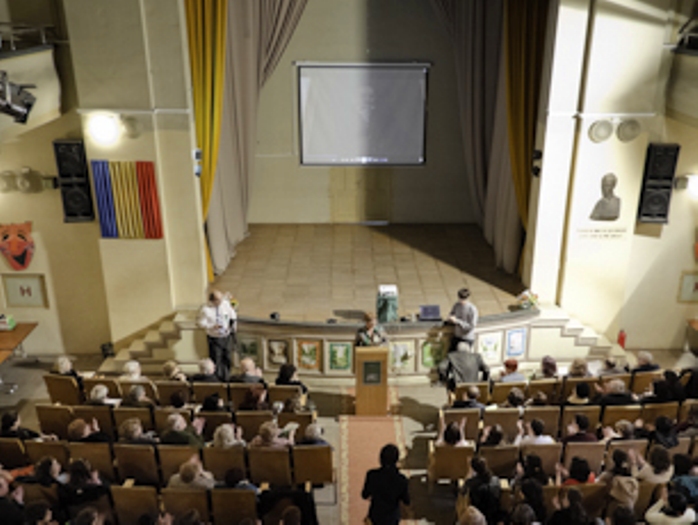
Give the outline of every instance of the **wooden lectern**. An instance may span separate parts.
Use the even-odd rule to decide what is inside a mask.
[[[356,379],[356,394],[355,411],[356,415],[378,415],[385,416],[388,412],[388,386],[387,379],[389,351],[387,347],[355,347]]]

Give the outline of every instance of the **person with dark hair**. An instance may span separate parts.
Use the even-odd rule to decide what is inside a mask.
[[[9,438],[16,438],[22,440],[44,439],[45,440],[55,440],[58,438],[54,435],[45,435],[27,428],[21,427],[21,419],[17,411],[11,410],[3,414],[0,423],[0,437]]]
[[[588,462],[586,459],[575,456],[571,461],[569,470],[559,463],[556,464],[556,485],[561,486],[578,485],[576,484],[593,483],[595,480],[595,475],[591,470]]]
[[[67,508],[95,503],[104,496],[108,496],[110,492],[108,484],[100,478],[98,471],[93,470],[89,462],[83,459],[73,459],[68,468],[68,483],[58,486],[59,499],[63,507]]]
[[[370,499],[370,505],[368,515],[374,525],[398,525],[400,521],[400,501],[405,505],[410,505],[410,498],[407,478],[399,472],[397,465],[399,454],[398,448],[392,444],[387,444],[380,451],[380,468],[371,470],[367,472],[361,495],[363,499]]]
[[[641,398],[642,404],[653,404],[666,403],[674,401],[672,390],[669,384],[666,380],[662,379],[660,380],[656,380],[652,382],[652,392],[649,394]]]
[[[547,355],[542,358],[541,363],[541,368],[540,373],[536,373],[534,376],[534,379],[552,379],[558,377],[557,364],[555,359],[551,355]]]
[[[612,513],[616,507],[625,507],[633,510],[639,494],[639,483],[637,479],[632,476],[628,454],[625,450],[617,449],[613,453],[612,458],[613,464],[612,468],[602,473],[596,481],[606,484],[608,492],[609,502],[607,510],[607,515]]]
[[[243,400],[238,408],[240,410],[252,410],[256,411],[269,409],[269,405],[266,400],[267,398],[267,391],[262,384],[251,384],[246,392]]]
[[[485,409],[485,405],[478,401],[480,394],[480,389],[474,385],[470,385],[463,394],[463,399],[459,400],[455,400],[452,405],[452,408],[477,408],[481,410]]]
[[[686,390],[678,375],[675,371],[671,370],[665,370],[663,373],[664,379],[667,383],[670,391],[670,396],[672,401],[683,402],[686,398]]]
[[[93,507],[86,507],[81,510],[73,520],[71,520],[70,525],[104,525],[105,522],[103,514],[100,513],[97,508]]]
[[[201,408],[201,412],[226,412],[227,409],[223,400],[220,396],[218,392],[214,392],[214,393],[204,398]]]
[[[504,439],[504,432],[502,427],[500,424],[496,424],[492,426],[486,426],[483,430],[482,434],[480,438],[480,446],[497,446],[505,444]]]
[[[567,426],[567,435],[562,439],[563,443],[578,442],[594,442],[598,441],[597,437],[589,431],[590,422],[587,416],[583,414],[576,414],[573,421]]]
[[[618,366],[617,361],[614,357],[607,357],[604,361],[602,369],[598,373],[599,377],[615,375],[618,375],[626,373],[624,369]]]
[[[560,489],[559,495],[554,498],[553,503],[556,509],[548,521],[548,525],[588,525],[591,521],[588,516],[582,502],[582,496],[580,492],[573,488],[564,487]]]
[[[527,478],[522,480],[519,487],[521,498],[521,502],[530,506],[535,513],[536,519],[539,523],[545,523],[547,516],[547,511],[545,505],[542,486],[539,480],[532,478]]]
[[[665,416],[658,416],[655,421],[654,430],[649,433],[649,438],[655,443],[667,449],[670,449],[678,446],[678,438],[674,428],[673,420]]]
[[[53,514],[50,505],[44,501],[38,501],[30,504],[25,508],[25,514],[24,521],[25,525],[56,525],[58,522],[53,520]]]
[[[453,325],[453,334],[451,338],[449,349],[449,353],[456,351],[459,343],[465,342],[472,348],[475,338],[474,330],[477,325],[479,316],[478,309],[469,300],[471,294],[469,289],[463,288],[458,291],[458,300],[453,306],[448,317],[447,321]]]
[[[617,506],[611,514],[611,521],[610,525],[635,525],[636,521],[633,509],[625,506]]]
[[[630,461],[632,474],[640,481],[644,481],[657,484],[660,483],[668,483],[671,479],[673,475],[673,465],[669,454],[666,448],[659,446],[653,446],[649,453],[648,462],[634,449],[627,450]]]
[[[647,511],[645,515],[646,522],[650,524],[659,524],[666,525],[684,523],[694,523],[696,520],[696,514],[694,509],[688,507],[687,501],[684,495],[678,492],[673,491],[669,492],[666,486],[662,486],[660,490],[660,498]]]
[[[525,406],[547,406],[550,404],[547,396],[542,390],[538,390],[525,402]]]
[[[524,424],[522,420],[517,421],[518,433],[514,441],[513,445],[544,444],[551,444],[555,443],[555,439],[552,436],[544,434],[545,427],[543,422],[539,419],[534,419]]]
[[[308,393],[308,389],[299,379],[297,373],[297,367],[290,363],[286,363],[280,366],[278,375],[275,381],[275,385],[280,385],[299,386],[304,394]]]
[[[182,389],[178,390],[171,394],[170,399],[170,406],[177,408],[184,408],[189,402],[190,396],[188,390]]]
[[[514,508],[510,515],[510,525],[530,525],[537,522],[536,514],[532,508],[528,504],[524,503],[518,503]],[[488,519],[488,523],[494,523],[490,522]]]
[[[440,430],[436,441],[436,445],[447,445],[459,447],[468,445],[468,443],[465,439],[465,426],[467,419],[466,417],[461,418],[459,423],[452,421],[447,424],[444,422],[443,412],[440,412],[440,420],[439,424]]]
[[[523,414],[523,408],[525,404],[525,396],[524,391],[517,387],[513,387],[509,392],[505,401],[505,402],[500,405],[501,408],[519,408],[521,414]],[[496,409],[497,407],[493,406],[489,409]]]
[[[302,516],[301,511],[296,505],[291,505],[282,512],[280,525],[301,525],[302,521]]]
[[[466,482],[463,488],[463,494],[469,496],[470,503],[476,507],[485,517],[488,523],[498,523],[502,518],[502,510],[500,505],[501,489],[499,478],[493,475],[488,467],[485,459],[477,456],[472,458],[470,463],[471,469],[471,476]]]
[[[24,493],[22,486],[11,486],[10,481],[10,474],[4,471],[0,471],[0,517],[3,525],[23,525],[24,521]]]
[[[226,471],[224,480],[226,488],[231,488],[249,490],[253,490],[258,495],[260,491],[259,488],[253,484],[246,478],[245,473],[240,467],[234,467]]]
[[[566,401],[566,405],[573,405],[580,406],[589,405],[591,401],[590,398],[590,388],[587,382],[576,383],[575,389],[572,394],[568,397]]]
[[[548,485],[549,478],[543,469],[541,458],[534,454],[528,454],[523,457],[523,462],[518,462],[516,468],[516,476],[511,482],[511,486],[518,486],[528,479],[532,479],[538,481],[543,486]]]
[[[688,455],[680,454],[675,454],[672,459],[674,470],[673,477],[671,481],[673,488],[684,495],[692,506],[698,503],[698,475],[694,474],[693,461]]]
[[[677,437],[692,437],[698,435],[698,404],[691,404],[689,410],[686,420],[680,422],[676,427]]]

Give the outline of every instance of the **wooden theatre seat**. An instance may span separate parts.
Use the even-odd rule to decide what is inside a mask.
[[[273,420],[273,415],[271,411],[246,411],[242,410],[235,413],[236,424],[243,429],[243,438],[249,442],[257,435],[260,425],[268,421]]]
[[[663,370],[655,370],[657,371],[641,372],[636,372],[632,374],[631,391],[637,394],[642,394],[649,390],[654,381],[663,379]]]
[[[530,454],[540,457],[543,471],[550,477],[555,477],[555,466],[561,460],[563,447],[562,443],[554,443],[552,444],[529,444],[521,446],[521,454],[522,458]]]
[[[465,438],[467,439],[476,441],[478,439],[481,414],[481,410],[476,408],[472,409],[456,409],[451,408],[447,409],[440,409],[440,411],[443,415],[443,420],[446,425],[452,422],[459,424],[462,418],[466,417],[465,432]]]
[[[162,488],[161,493],[162,501],[165,511],[171,514],[176,519],[192,509],[197,510],[203,523],[207,523],[210,521],[209,510],[209,496],[208,491],[194,488]]]
[[[544,426],[544,434],[557,437],[559,433],[559,424],[561,411],[558,406],[533,406],[525,408],[523,419],[525,422],[529,422],[534,419],[537,419],[543,422]]]
[[[513,388],[518,388],[525,394],[527,386],[526,380],[521,382],[493,382],[490,397],[490,402],[494,404],[501,404],[505,402],[509,394]]]
[[[7,469],[13,469],[23,467],[29,464],[29,461],[25,453],[24,443],[20,439],[14,438],[0,438],[0,464]]]
[[[81,404],[83,401],[83,395],[75,377],[56,374],[45,374],[43,377],[45,383],[52,403],[60,403],[68,406]]]
[[[631,391],[632,374],[628,373],[621,374],[605,375],[599,378],[599,382],[603,384],[607,383],[609,381],[616,379],[620,379],[624,384],[627,391]]]
[[[93,468],[99,472],[102,476],[111,482],[116,481],[116,476],[112,454],[111,445],[108,443],[89,443],[69,442],[68,448],[71,458],[75,459],[79,458],[87,460]]]
[[[647,510],[656,500],[658,496],[657,492],[660,485],[640,480],[637,500],[634,507],[635,518],[637,522],[644,521],[644,517]]]
[[[248,457],[250,472],[250,480],[255,484],[268,483],[274,486],[288,486],[292,485],[292,479],[289,449],[284,448],[250,447],[248,450]]]
[[[613,440],[608,443],[607,453],[605,463],[605,470],[611,470],[613,463],[612,459],[613,453],[617,448],[625,451],[632,449],[636,450],[641,457],[645,457],[648,449],[649,441],[646,439],[641,439],[637,440],[633,439],[634,440]]]
[[[131,418],[140,418],[144,431],[154,430],[152,411],[146,407],[116,407],[113,409],[113,413],[115,428],[118,430],[124,421]]]
[[[692,406],[698,406],[698,399],[686,399],[681,405],[679,410],[678,421],[680,422],[684,422],[687,420]]]
[[[120,387],[124,397],[128,395],[130,391],[133,386],[142,386],[145,391],[145,395],[152,400],[157,402],[159,398],[157,389],[151,380],[134,380],[120,379],[119,381]]]
[[[668,402],[670,403],[650,404],[644,404],[642,407],[641,417],[645,422],[654,424],[655,420],[660,416],[664,416],[673,421],[677,419],[679,411],[679,402]]]
[[[592,433],[599,424],[600,419],[601,407],[592,405],[586,406],[563,406],[562,416],[560,426],[560,434],[564,437],[567,433],[567,427],[574,421],[576,414],[584,414],[589,420],[589,429]]]
[[[218,426],[225,424],[230,424],[233,422],[232,413],[225,411],[208,412],[200,411],[196,413],[196,417],[200,417],[204,418],[206,422],[203,431],[203,435],[206,442],[213,440],[213,435]]]
[[[24,502],[25,506],[31,505],[32,503],[45,501],[53,508],[59,508],[60,504],[57,485],[45,486],[39,483],[20,483],[24,492]]]
[[[470,471],[470,462],[475,453],[474,447],[455,447],[447,445],[436,445],[433,441],[429,441],[428,445],[429,449],[427,478],[429,482],[429,492],[433,491],[433,487],[438,480],[446,479],[450,481],[458,481],[467,479]]]
[[[573,486],[582,493],[582,504],[590,519],[599,518],[606,506],[607,502],[607,492],[608,490],[604,483],[586,483]]]
[[[134,524],[138,523],[139,517],[144,514],[155,516],[159,515],[159,506],[157,488],[150,486],[132,486],[130,483],[125,486],[111,485],[111,493],[114,506],[114,510],[118,518],[120,524]]]
[[[301,412],[295,412],[293,413],[283,412],[278,415],[278,424],[280,428],[284,427],[290,422],[294,422],[299,425],[295,433],[296,440],[298,440],[304,436],[306,428],[312,423],[316,422],[317,414],[313,411],[305,411]]]
[[[67,439],[67,427],[74,418],[72,410],[69,406],[59,405],[38,404],[35,406],[41,430],[44,434],[54,434],[61,439]]]
[[[548,400],[548,403],[553,404],[558,403],[561,391],[561,381],[556,378],[551,378],[549,379],[536,379],[529,381],[527,391],[527,397],[531,398],[534,397],[537,392],[541,392],[545,394]]]
[[[204,399],[214,394],[218,394],[219,398],[223,400],[226,404],[229,401],[228,384],[222,382],[218,383],[206,382],[191,382],[192,388],[195,401],[200,404],[203,403]]]
[[[96,377],[87,378],[83,378],[83,385],[86,398],[89,399],[90,393],[93,387],[99,384],[102,384],[106,386],[108,390],[108,397],[113,398],[122,398],[122,391],[118,380],[114,378]]]
[[[495,410],[485,410],[483,414],[483,427],[494,426],[497,424],[501,425],[504,433],[505,439],[511,442],[518,433],[518,427],[517,423],[520,417],[518,408],[499,408]]]
[[[594,385],[597,381],[597,378],[593,377],[573,377],[565,376],[563,381],[562,394],[560,400],[561,403],[564,403],[572,393],[576,390],[576,386],[581,383],[588,383],[590,389],[593,394],[594,390]]]
[[[270,385],[268,387],[268,401],[270,405],[277,401],[284,403],[288,399],[303,395],[301,387],[296,385]]]
[[[519,460],[520,451],[518,446],[514,445],[502,445],[494,447],[486,446],[481,446],[478,453],[481,457],[485,459],[491,471],[497,476],[505,478],[510,478],[514,476],[516,464]]]
[[[573,457],[577,457],[587,460],[590,468],[597,476],[601,471],[602,465],[606,451],[606,443],[602,442],[572,442],[565,445],[564,450],[564,458],[563,463],[565,468],[569,469]]]
[[[166,407],[170,405],[172,396],[178,392],[182,391],[186,392],[187,400],[191,398],[191,387],[188,382],[163,380],[159,380],[154,382],[156,388],[158,393],[158,398],[161,405]]]
[[[252,385],[248,383],[231,383],[228,385],[229,389],[229,398],[232,405],[233,410],[237,411],[238,409],[244,401],[247,393]]]
[[[168,430],[168,423],[167,421],[169,416],[174,413],[178,413],[183,416],[188,425],[192,423],[192,410],[188,408],[158,407],[153,411],[153,415],[156,433],[160,435]]]
[[[331,484],[335,483],[335,473],[333,465],[333,452],[331,446],[305,445],[296,445],[291,448],[291,452],[294,466],[294,479],[296,484],[300,484],[309,483],[313,485],[318,485]]]
[[[467,394],[467,389],[471,386],[476,386],[480,391],[480,396],[478,400],[481,403],[486,405],[489,401],[490,384],[489,381],[482,381],[484,382],[466,383],[461,383],[456,385],[456,388],[454,393],[455,399],[463,399]]]
[[[246,473],[247,469],[245,458],[245,447],[241,445],[237,445],[228,449],[224,449],[213,447],[206,447],[202,450],[203,454],[203,463],[205,470],[212,472],[216,480],[224,480],[227,471],[233,468],[239,468]]]
[[[640,418],[642,413],[642,406],[638,404],[639,405],[611,406],[604,407],[602,414],[602,423],[604,427],[609,426],[613,427],[617,421],[622,420],[633,422]]]
[[[113,438],[116,438],[116,431],[113,420],[112,407],[108,405],[101,406],[85,405],[72,406],[72,408],[75,418],[81,418],[90,423],[94,418],[98,423],[100,430]]]
[[[250,519],[253,523],[257,523],[257,504],[256,495],[254,491],[242,489],[229,489],[214,489],[210,492],[211,500],[211,506],[215,525],[222,525],[237,524],[246,519]]]
[[[160,482],[158,463],[156,457],[155,448],[150,445],[130,445],[117,443],[113,445],[113,450],[116,461],[120,479],[124,481],[131,478],[138,484],[158,486]]]
[[[30,440],[25,442],[24,441],[25,451],[28,459],[31,464],[35,464],[43,458],[49,456],[55,458],[64,470],[69,465],[69,454],[66,441],[38,441]]]
[[[163,445],[161,444],[156,447],[162,474],[163,485],[166,486],[170,477],[174,474],[178,473],[181,465],[189,461],[194,457],[199,458],[199,449],[195,447],[180,445]]]

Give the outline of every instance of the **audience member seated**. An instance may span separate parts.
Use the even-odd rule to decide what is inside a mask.
[[[534,510],[527,504],[519,502],[514,507],[509,516],[509,521],[510,525],[537,525],[537,519]]]
[[[110,398],[108,397],[109,391],[107,386],[103,384],[97,384],[92,387],[89,393],[89,398],[85,402],[86,405],[98,406],[102,406],[110,404]]]
[[[291,429],[287,437],[281,435],[281,431],[275,421],[268,421],[261,424],[259,428],[259,433],[250,441],[249,446],[254,447],[283,448],[291,446],[294,444],[295,428]]]
[[[627,372],[622,368],[617,365],[617,360],[613,357],[608,357],[604,360],[603,367],[598,374],[600,377],[623,374]]]
[[[620,379],[613,379],[606,382],[602,388],[597,385],[597,390],[600,390],[599,394],[594,401],[597,404],[601,405],[602,407],[609,406],[632,405],[638,403],[636,396],[626,390],[625,383]]]
[[[200,410],[204,412],[227,412],[228,408],[226,407],[223,399],[219,396],[218,392],[214,392],[214,393],[204,398],[203,402],[201,406]]]
[[[470,463],[471,469],[471,477],[466,481],[462,491],[463,494],[468,496],[471,504],[479,510],[485,517],[488,523],[497,524],[505,517],[500,505],[501,491],[500,479],[489,470],[485,459],[476,456],[472,458]]]
[[[480,381],[487,381],[489,377],[489,367],[485,363],[480,353],[473,351],[471,345],[464,341],[460,341],[456,347],[456,351],[448,353],[446,357],[438,364],[438,372],[440,381],[445,384],[450,392],[454,392],[457,384],[466,383],[474,383]]]
[[[616,422],[613,428],[609,426],[603,428],[602,432],[603,436],[603,440],[607,442],[610,441],[629,440],[636,439],[636,426],[628,420],[622,419]]]
[[[595,482],[595,475],[591,470],[587,460],[586,459],[574,456],[571,461],[569,471],[560,463],[556,463],[556,485],[561,486],[567,486]]]
[[[459,424],[454,421],[447,424],[445,424],[442,411],[440,414],[440,426],[439,434],[436,440],[435,445],[440,446],[445,445],[459,447],[468,445],[468,443],[465,439],[465,426],[467,418],[465,417],[461,418]]]
[[[674,427],[673,420],[665,416],[658,416],[655,421],[653,428],[652,425],[648,425],[649,435],[645,435],[640,432],[636,431],[636,435],[640,433],[640,437],[647,437],[655,444],[661,445],[663,448],[670,449],[678,446],[678,438]]]
[[[660,488],[660,498],[645,512],[645,521],[649,524],[658,524],[667,525],[683,523],[694,523],[696,520],[696,514],[694,509],[688,507],[687,501],[683,494],[673,491],[669,492],[666,486]]]
[[[303,438],[296,444],[303,445],[312,445],[329,446],[329,444],[323,437],[324,433],[324,429],[317,423],[311,423],[306,427]]]
[[[512,358],[504,361],[504,369],[501,373],[499,381],[507,383],[508,382],[519,382],[526,381],[525,377],[522,373],[518,371],[518,361]]]
[[[685,393],[687,398],[692,399],[698,399],[698,367],[694,368],[688,368],[684,369],[680,372],[679,376],[682,382],[685,386]],[[687,376],[686,380],[683,379]]]
[[[455,400],[451,408],[458,409],[477,408],[482,410],[486,406],[478,401],[480,394],[480,390],[477,386],[471,385],[463,393],[463,398],[459,400]],[[452,356],[455,352],[451,354]]]
[[[56,359],[55,365],[55,369],[54,373],[60,375],[73,377],[77,382],[81,391],[83,388],[83,379],[81,375],[74,370],[72,362],[67,356],[61,356]]]
[[[688,415],[685,421],[681,422],[677,425],[676,430],[678,433],[678,437],[692,437],[698,435],[698,404],[695,404],[690,407]]]
[[[512,480],[510,484],[513,487],[522,486],[525,480],[535,480],[543,486],[547,485],[549,480],[547,475],[543,470],[541,458],[537,455],[533,454],[528,454],[522,458],[524,460],[517,463],[515,476]]]
[[[560,489],[559,494],[554,498],[553,503],[555,510],[548,521],[547,525],[589,525],[592,521],[588,516],[582,502],[582,496],[580,492],[572,487],[565,487]]]
[[[526,406],[548,406],[549,404],[548,396],[544,392],[540,391],[536,391],[533,396],[526,400],[524,404]]]
[[[167,483],[168,488],[187,488],[210,489],[214,488],[216,482],[211,472],[204,470],[200,461],[197,455],[193,455],[191,459],[180,466],[178,473],[172,475]]]
[[[666,380],[662,379],[653,381],[651,387],[651,392],[647,393],[641,397],[640,401],[644,404],[651,404],[668,403],[674,401],[673,393],[669,384]]]
[[[176,361],[172,360],[167,360],[163,365],[163,375],[166,380],[172,381],[176,381],[187,382],[187,377],[182,371],[179,365]]]
[[[523,503],[527,504],[534,511],[537,523],[545,523],[547,518],[547,510],[545,505],[542,486],[539,480],[534,478],[528,478],[523,480],[517,488],[518,492],[518,499]]]
[[[39,502],[34,502],[26,506],[25,511],[25,525],[56,525],[58,521],[54,521],[53,512],[49,504],[44,501],[37,501]]]
[[[64,508],[68,508],[76,506],[81,506],[95,502],[104,496],[110,493],[108,484],[100,477],[98,471],[92,469],[90,464],[87,460],[79,459],[73,459],[68,467],[68,481],[63,485],[59,486],[59,497],[61,504]]]
[[[212,359],[208,358],[199,360],[199,373],[193,375],[190,379],[193,382],[203,382],[218,383],[222,380],[216,375],[216,368],[215,364]]]
[[[674,470],[673,476],[671,482],[674,489],[684,495],[687,499],[690,505],[694,506],[698,501],[698,469],[694,467],[694,461],[690,456],[682,454],[675,454],[672,459]]]
[[[583,414],[576,414],[573,421],[567,426],[567,435],[562,439],[563,443],[578,442],[594,442],[598,441],[597,436],[589,431],[590,422],[587,416]]]
[[[588,370],[588,364],[586,360],[581,358],[575,358],[572,362],[569,368],[567,376],[575,378],[590,377],[591,375]]]
[[[590,404],[590,388],[588,382],[582,382],[575,385],[575,390],[568,397],[566,401],[566,405],[571,405],[582,406]]]
[[[243,438],[243,431],[242,427],[237,427],[231,423],[227,423],[218,426],[215,430],[213,436],[213,440],[210,446],[222,449],[228,449],[233,447],[242,445],[243,446],[246,444]]]
[[[0,515],[3,525],[24,525],[24,493],[22,486],[11,486],[11,475],[6,471],[0,471]]]
[[[640,481],[644,481],[657,484],[669,482],[673,475],[673,466],[668,451],[662,447],[652,447],[647,461],[634,449],[628,450],[628,455],[630,462],[632,475]]]
[[[269,405],[266,401],[267,396],[267,392],[263,385],[259,384],[252,384],[245,393],[245,397],[238,408],[240,410],[269,410]]]
[[[473,505],[468,505],[458,516],[458,525],[489,525],[484,515]]]
[[[118,430],[121,442],[127,444],[154,444],[158,442],[157,438],[153,434],[152,432],[145,433],[143,429],[142,423],[139,418],[128,418],[121,423]]]
[[[505,401],[501,404],[499,406],[495,405],[489,405],[485,410],[495,410],[498,408],[518,408],[522,414],[525,404],[525,397],[524,393],[521,389],[517,387],[513,387],[510,391]]]
[[[123,373],[119,378],[123,380],[136,381],[149,381],[146,377],[142,375],[141,371],[141,367],[139,362],[134,360],[130,360],[125,363],[123,367]]]
[[[367,311],[364,315],[364,326],[359,329],[356,334],[354,345],[362,347],[373,346],[379,346],[385,344],[387,340],[384,329],[378,324],[376,315]]]
[[[162,444],[177,445],[186,445],[198,447],[200,448],[204,446],[204,440],[202,434],[205,423],[205,419],[197,417],[193,420],[191,425],[187,425],[185,418],[180,413],[173,413],[168,416],[167,421],[167,430],[161,435],[160,440]]]
[[[637,355],[637,364],[631,371],[632,373],[641,372],[646,372],[655,371],[660,369],[659,365],[655,364],[653,356],[650,352],[646,351],[640,351]]]
[[[147,397],[145,388],[141,385],[133,385],[126,396],[122,399],[121,406],[123,407],[144,408],[148,408],[152,411],[156,405],[155,401]]]
[[[291,363],[288,363],[281,365],[278,375],[275,381],[275,385],[282,385],[297,386],[301,387],[302,393],[306,394],[308,391],[307,387],[299,380],[297,373],[297,367]]]
[[[112,440],[110,436],[100,430],[97,420],[93,419],[91,423],[87,423],[83,418],[78,418],[69,423],[67,430],[68,440],[70,441],[90,443],[101,442],[111,442]]]
[[[502,426],[499,424],[492,426],[488,426],[484,427],[482,434],[480,438],[480,447],[487,446],[494,446],[505,445],[504,434]]]
[[[33,484],[38,484],[47,487],[57,486],[58,484],[62,484],[67,478],[67,476],[62,477],[61,472],[61,466],[55,458],[47,456],[40,459],[34,466],[34,470],[32,475],[24,476],[16,479],[22,483]]]
[[[240,374],[230,378],[230,381],[236,383],[262,383],[266,389],[266,384],[263,378],[263,375],[261,370],[250,357],[245,357],[240,362]]]
[[[685,387],[681,381],[678,374],[672,370],[665,370],[663,374],[665,380],[668,384],[671,394],[671,401],[683,402],[686,398],[686,391]]]
[[[541,363],[541,370],[533,374],[532,379],[553,379],[558,377],[557,364],[555,359],[551,355],[547,355],[542,358]]]
[[[639,492],[639,481],[632,475],[629,457],[626,451],[621,449],[617,449],[613,451],[612,459],[613,465],[599,476],[596,482],[604,483],[607,487],[609,502],[606,514],[611,515],[618,506],[633,509],[637,500]]]
[[[193,408],[193,406],[190,402],[190,394],[188,389],[183,388],[171,394],[169,401],[169,405],[175,408]]]
[[[258,495],[260,491],[258,487],[250,482],[246,477],[244,471],[238,467],[234,467],[227,471],[225,475],[225,487],[235,489],[252,490]]]
[[[97,508],[93,507],[86,507],[81,510],[75,518],[75,519],[71,521],[70,525],[105,525],[105,517]],[[165,523],[162,525],[170,525],[172,524]]]
[[[48,435],[40,433],[30,429],[25,428],[21,426],[21,420],[17,411],[8,411],[2,415],[0,426],[0,437],[9,438],[16,438],[22,440],[31,440],[35,439],[50,440],[57,440],[56,436],[52,434]]]
[[[552,436],[544,434],[544,422],[538,419],[534,419],[524,424],[521,419],[517,423],[518,429],[518,433],[513,444],[516,445],[541,444],[551,444],[555,443],[555,439]]]
[[[299,412],[304,410],[302,403],[301,395],[295,395],[286,399],[283,405],[282,412],[287,413],[294,413]]]

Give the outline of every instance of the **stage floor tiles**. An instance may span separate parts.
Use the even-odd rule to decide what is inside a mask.
[[[445,317],[456,300],[456,291],[465,285],[471,289],[473,302],[478,306],[481,316],[506,312],[524,287],[518,278],[495,268],[494,254],[478,227],[471,225],[390,225],[386,226],[297,224],[293,225],[250,225],[250,236],[237,246],[237,254],[226,271],[216,278],[216,288],[231,292],[240,304],[238,311],[241,316],[267,318],[271,312],[279,312],[282,319],[302,321],[323,321],[329,318],[341,320],[356,319],[360,312],[375,309],[378,284],[397,284],[399,291],[399,315],[417,314],[420,304],[439,304]]]

